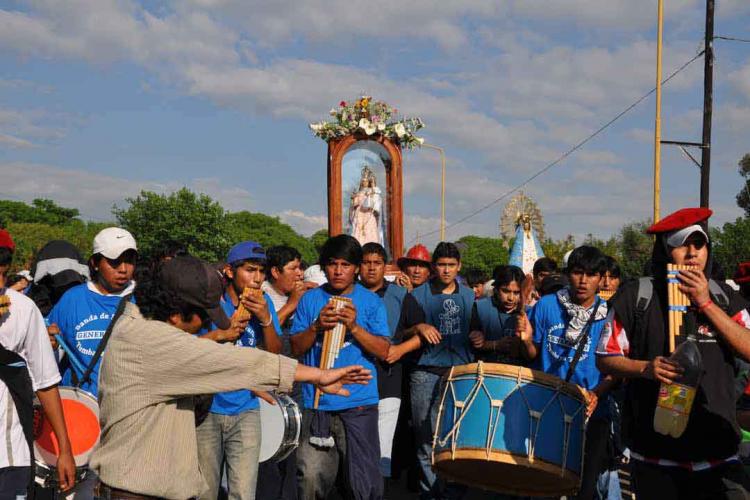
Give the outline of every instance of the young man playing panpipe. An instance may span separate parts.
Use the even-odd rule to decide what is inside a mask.
[[[712,212],[704,207],[678,210],[650,227],[646,232],[656,235],[651,262],[653,279],[625,284],[612,300],[608,323],[597,350],[598,364],[604,372],[627,379],[623,424],[626,443],[630,449],[634,491],[639,499],[718,498],[748,498],[747,489],[750,485],[737,456],[740,434],[736,419],[734,382],[735,356],[750,359],[750,318],[746,310],[747,302],[725,284],[709,281],[712,270],[710,240],[704,226]],[[695,342],[702,357],[702,374],[685,432],[677,438],[654,432],[654,415],[661,383],[669,384],[679,380],[683,368],[669,360],[669,338],[666,319],[673,305],[668,302],[667,265],[693,266],[698,269],[678,271],[679,289],[690,300],[676,344],[688,341]]]
[[[260,414],[258,396],[268,398],[264,393],[255,393],[246,389],[215,394],[208,415],[197,428],[198,454],[202,472],[209,486],[200,498],[213,500],[217,497],[224,463],[226,465],[228,493],[231,498],[239,500],[251,500],[255,497],[261,439]],[[224,274],[229,284],[221,300],[223,311],[235,322],[247,322],[244,329],[231,328],[223,331],[220,325],[212,324],[209,333],[204,336],[220,342],[232,342],[238,346],[253,348],[262,347],[269,352],[277,354],[281,351],[280,326],[270,297],[260,290],[265,277],[266,254],[260,244],[252,241],[244,241],[233,246],[228,252]]]
[[[362,247],[352,236],[340,235],[329,239],[322,247],[319,259],[328,283],[304,293],[299,303],[291,333],[292,350],[295,355],[304,357],[305,363],[318,367],[322,357],[340,367],[356,364],[375,371],[374,361],[386,359],[389,347],[389,333],[386,310],[379,297],[356,282],[357,272],[362,261]],[[327,499],[335,484],[340,464],[344,464],[344,481],[348,496],[357,499],[375,500],[383,497],[383,482],[379,467],[380,455],[378,432],[378,397],[377,380],[373,378],[368,385],[347,387],[351,393],[349,398],[323,394],[317,400],[315,387],[308,383],[303,386],[303,419],[299,447],[297,451],[299,499]],[[337,327],[345,333],[340,349],[332,348],[331,331],[336,331]],[[343,297],[351,303],[338,307],[331,302],[332,297]]]

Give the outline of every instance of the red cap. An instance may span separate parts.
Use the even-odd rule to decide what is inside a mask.
[[[9,248],[11,252],[14,252],[16,246],[8,231],[4,229],[0,229],[0,247]]]
[[[713,214],[712,210],[705,208],[683,208],[671,214],[649,227],[646,231],[649,234],[655,234],[669,232],[679,230],[704,221],[708,219]]]
[[[750,261],[739,263],[739,264],[733,279],[737,284],[748,283],[750,282]]]
[[[406,255],[400,258],[397,263],[400,266],[404,265],[405,261],[420,261],[431,265],[431,256],[429,250],[425,246],[421,244],[417,244],[409,249]]]

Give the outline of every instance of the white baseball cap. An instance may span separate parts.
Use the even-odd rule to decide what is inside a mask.
[[[685,241],[694,233],[699,233],[704,237],[706,242],[709,242],[709,237],[700,225],[696,224],[667,233],[665,240],[668,247],[676,248],[684,245]]]
[[[93,241],[93,254],[100,254],[109,259],[116,259],[126,251],[131,250],[137,251],[136,242],[131,233],[124,229],[117,227],[110,227],[104,229],[97,234]]]

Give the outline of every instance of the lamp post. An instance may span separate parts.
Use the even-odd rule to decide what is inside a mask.
[[[445,154],[443,148],[428,143],[424,143],[420,146],[438,151],[441,157],[441,211],[440,234],[440,240],[445,242],[445,228],[446,224],[445,211],[445,191],[446,169],[446,165]]]

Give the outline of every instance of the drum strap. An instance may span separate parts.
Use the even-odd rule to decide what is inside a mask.
[[[573,375],[576,367],[579,362],[588,339],[590,332],[592,326],[600,305],[597,298],[597,302],[592,312],[582,331],[576,344],[576,350],[573,358],[570,364],[565,378],[565,382],[569,382]]]
[[[130,299],[132,294],[128,294],[121,299],[118,305],[117,309],[104,334],[88,366],[83,374],[81,379],[75,385],[80,388],[83,384],[88,383],[94,368],[101,357],[110,337],[115,324],[124,311],[125,306]]]

